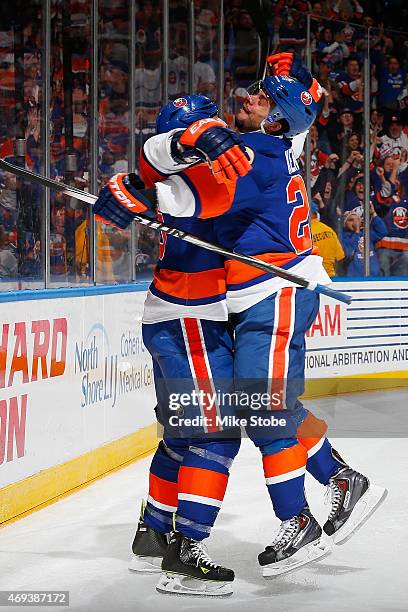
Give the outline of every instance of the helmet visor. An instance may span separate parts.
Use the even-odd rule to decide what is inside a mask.
[[[252,103],[256,97],[259,106],[264,106],[266,110],[268,115],[276,105],[274,101],[270,96],[264,86],[263,80],[258,80],[247,87],[246,92],[246,96]]]

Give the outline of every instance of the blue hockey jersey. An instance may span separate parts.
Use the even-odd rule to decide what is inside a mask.
[[[152,323],[185,317],[191,317],[224,322],[228,317],[226,302],[226,276],[223,257],[213,252],[207,251],[167,234],[161,233],[159,257],[145,303],[143,319],[144,323]],[[206,163],[192,166],[177,164],[172,160],[169,150],[169,143],[173,132],[153,137],[146,142],[141,153],[139,169],[146,186],[149,187],[166,180],[171,174],[174,185],[179,181],[189,184],[202,180],[203,175],[205,185],[211,187],[212,182],[217,185]],[[159,212],[159,220],[168,225],[210,241],[216,241],[213,218],[203,219],[193,216],[182,218]],[[220,190],[218,202],[221,211],[229,207],[230,201],[229,191],[225,188]]]
[[[344,229],[342,233],[342,237],[341,241],[346,257],[349,262],[347,269],[347,276],[357,277],[364,276],[364,233],[362,228],[359,233],[348,231]],[[370,274],[377,277],[380,273],[378,257],[375,252],[375,246],[387,233],[386,227],[382,219],[376,216],[372,220],[370,226]]]
[[[378,207],[378,211],[387,228],[387,234],[378,242],[377,247],[380,247],[397,250],[408,250],[408,198],[404,198],[399,202],[393,202],[391,205],[387,206]]]
[[[321,259],[313,248],[309,219],[309,204],[305,186],[300,171],[292,141],[285,138],[273,137],[259,131],[241,136],[254,167],[248,174],[224,185],[219,185],[213,181],[210,194],[208,178],[196,176],[186,180],[178,175],[156,185],[160,209],[164,212],[183,217],[214,218],[214,231],[218,243],[231,250],[256,256],[265,261],[287,268],[314,281],[326,283],[331,282],[323,268]],[[232,260],[226,260],[225,265],[227,276],[227,304],[229,312],[240,312],[291,283],[272,276],[249,266]],[[230,199],[228,209],[219,205],[226,188]]]

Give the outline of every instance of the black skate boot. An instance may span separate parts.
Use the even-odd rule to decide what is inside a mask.
[[[280,529],[271,545],[258,555],[259,564],[263,567],[263,574],[264,578],[270,578],[293,571],[303,566],[328,555],[331,551],[331,545],[322,534],[322,530],[307,506],[300,514],[282,522]]]
[[[179,532],[172,532],[168,548],[162,562],[162,570],[163,574],[156,588],[159,592],[183,595],[195,595],[219,597],[231,595],[232,591],[231,584],[235,578],[233,570],[219,566],[211,560],[203,543],[185,536]]]
[[[382,487],[371,485],[367,477],[347,466],[340,469],[330,480],[328,486],[328,492],[330,496],[331,510],[328,519],[322,528],[328,536],[332,536],[335,544],[343,544],[359,529],[380,504],[384,501],[388,491]]]
[[[133,556],[129,564],[129,570],[141,573],[160,573],[162,559],[168,547],[168,536],[157,531],[145,523],[144,518],[145,503],[142,501],[139,523],[132,546]]]

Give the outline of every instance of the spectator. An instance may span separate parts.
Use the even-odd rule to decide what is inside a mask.
[[[345,254],[345,258],[346,276],[359,277],[364,276],[364,244],[363,221],[363,212],[361,208],[356,208],[358,209],[345,212],[344,217],[344,226],[341,241]],[[375,244],[387,235],[387,229],[383,221],[377,215],[372,204],[370,206],[370,248],[369,254],[370,260],[370,272],[372,276],[379,276],[380,272],[379,261],[375,249]]]
[[[337,232],[339,228],[339,217],[341,213],[336,205],[335,198],[336,181],[333,175],[330,175],[323,170],[320,174],[316,183],[313,193],[313,197],[319,206],[319,210],[320,220],[324,223],[329,226]]]
[[[15,250],[9,242],[7,235],[2,225],[0,225],[0,279],[4,278],[17,277],[18,269],[18,261],[15,252]]]
[[[0,192],[0,206],[8,210],[13,211],[16,215],[17,211],[17,195],[16,191],[17,187],[17,180],[16,175],[9,172],[4,172],[3,177],[2,184],[3,182],[2,188]],[[11,158],[9,161],[15,162],[15,160]]]
[[[370,113],[370,131],[375,131],[377,136],[382,136],[383,129],[384,117],[383,113],[380,110],[373,108]]]
[[[86,217],[78,226],[75,231],[75,258],[76,278],[77,282],[89,282],[89,265],[90,261],[89,244],[89,221]],[[96,281],[100,283],[111,283],[115,280],[113,275],[109,239],[103,230],[102,223],[96,223],[97,242],[96,265]]]
[[[129,239],[130,235],[130,230],[123,230],[119,232],[113,226],[107,225],[102,225],[109,241],[103,247],[105,252],[104,256],[101,249],[101,255],[105,258],[100,262],[105,264],[103,269],[102,267],[102,271],[105,275],[109,270],[106,266],[107,257],[111,257],[113,278],[117,282],[125,282],[131,279],[131,262],[130,243]]]
[[[395,56],[389,57],[389,59],[385,68],[380,71],[378,79],[379,83],[378,106],[393,112],[398,111],[398,96],[403,90],[405,82],[406,74],[405,70],[401,69],[399,60]]]
[[[376,109],[372,109],[370,115],[370,161],[374,160],[374,156],[378,154],[378,148],[381,144],[381,140],[380,137],[384,135],[383,124],[384,117],[383,113]]]
[[[331,2],[332,8],[332,15],[335,19],[339,19],[347,22],[349,18],[350,19],[361,21],[363,17],[364,13],[364,9],[357,0],[343,0],[341,1]]]
[[[408,166],[407,162],[408,158],[408,153],[402,151],[400,158],[396,158],[395,160],[398,165],[399,162],[398,173],[397,171],[399,181],[404,188],[404,192],[408,194]]]
[[[407,81],[403,90],[398,97],[398,101],[400,109],[400,117],[402,122],[405,127],[405,133],[408,133],[408,76]]]
[[[324,54],[326,59],[330,60],[335,67],[341,66],[344,59],[349,56],[349,50],[344,40],[344,34],[340,32],[334,34],[332,28],[327,26],[322,29],[320,40],[317,45],[317,53]]]
[[[317,80],[328,93],[331,97],[329,100],[329,104],[332,106],[339,101],[340,91],[339,85],[335,79],[331,78],[331,74],[333,67],[332,62],[326,57],[322,57],[318,63],[318,73]]]
[[[279,32],[280,42],[280,51],[291,51],[299,53],[306,43],[306,32],[303,18],[295,20],[295,19],[292,13],[289,12],[281,27]]]
[[[342,159],[346,158],[351,161],[350,156],[354,153],[353,159],[360,163],[355,166],[358,170],[362,168],[363,161],[363,157],[362,138],[359,132],[353,132],[344,138],[342,150]],[[358,152],[359,156],[356,155]]]
[[[327,131],[332,151],[336,153],[340,156],[343,154],[343,159],[345,154],[341,152],[346,145],[346,138],[354,132],[358,131],[355,124],[355,118],[353,112],[348,108],[342,108],[336,121],[334,118],[330,120],[327,126]]]
[[[355,113],[361,113],[363,109],[363,85],[361,77],[361,69],[358,60],[354,57],[349,57],[346,63],[346,67],[345,71],[341,71],[337,79],[341,92],[341,105],[348,108]]]
[[[364,206],[364,175],[358,174],[353,178],[351,178],[349,182],[345,194],[340,194],[343,206],[343,211],[349,211],[354,210],[357,208],[363,210]]]
[[[393,115],[390,120],[386,135],[381,136],[381,143],[379,149],[380,154],[382,157],[385,153],[394,157],[400,156],[404,149],[408,154],[408,136],[403,131],[401,121],[398,115]]]
[[[399,202],[393,201],[377,206],[376,209],[386,225],[387,233],[377,244],[378,251],[377,252],[380,264],[380,269],[383,276],[408,276],[408,201],[405,190],[402,190],[402,197]]]
[[[344,259],[345,255],[342,247],[336,233],[332,228],[320,221],[319,208],[319,204],[316,200],[312,200],[311,207],[311,228],[314,245],[318,247],[320,256],[323,258],[323,266],[330,277],[334,277],[336,273],[336,263]]]
[[[202,4],[201,0],[195,0],[195,47],[198,55],[208,61],[215,61],[213,57],[216,46],[216,26],[218,19],[213,11],[206,8],[202,8]]]
[[[400,164],[391,157],[386,157],[378,163],[370,172],[370,181],[372,190],[374,193],[374,200],[376,204],[389,204],[392,200],[397,188],[397,173]]]
[[[347,46],[349,51],[349,54],[355,53],[356,49],[355,41],[356,37],[356,31],[348,22],[341,31],[343,34],[344,42]]]
[[[50,241],[50,266],[51,280],[56,281],[66,280],[68,274],[67,245],[65,236],[66,220],[66,212],[64,204],[60,201],[55,201],[51,207],[51,229],[49,241]]]
[[[201,60],[201,56],[198,56],[194,65],[193,73],[194,77],[194,91],[199,94],[214,98],[216,87],[216,76],[214,70],[210,64]]]
[[[250,14],[245,10],[239,11],[238,26],[234,30],[234,52],[232,58],[232,69],[236,86],[247,86],[254,78],[257,68],[257,60],[258,36]]]
[[[318,148],[318,131],[316,125],[312,125],[310,131],[311,153],[311,183],[312,187],[313,187],[319,176],[322,169],[325,165],[329,157],[329,154],[322,151]],[[304,157],[302,154],[302,160]]]
[[[362,152],[362,147],[360,146],[361,138],[358,133],[353,133],[345,138],[341,152],[341,161],[340,159],[341,166],[338,174],[338,178],[342,177],[349,180],[354,178],[358,174],[360,173],[363,168],[364,162],[364,158]]]

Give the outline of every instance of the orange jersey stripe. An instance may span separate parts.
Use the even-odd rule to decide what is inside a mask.
[[[268,478],[283,475],[301,468],[305,466],[307,461],[307,450],[299,443],[294,446],[283,450],[274,455],[263,456],[263,463],[265,478]]]
[[[178,487],[179,493],[191,494],[223,500],[228,480],[228,476],[224,474],[201,468],[185,466],[181,466],[179,470],[178,483]]]
[[[185,170],[183,173],[199,195],[201,207],[199,218],[210,218],[221,215],[229,210],[233,201],[235,194],[237,177],[232,180],[228,180],[224,183],[218,183],[212,174],[207,164],[198,164]]]
[[[212,374],[208,359],[205,354],[206,349],[200,322],[193,318],[184,318],[183,323],[185,332],[186,344],[186,348],[190,358],[194,377],[200,390],[204,391],[204,397],[208,398],[214,396],[214,389],[212,383]],[[202,414],[206,419],[206,428],[208,432],[212,432],[219,431],[219,427],[217,424],[217,410],[215,405],[210,405],[207,398],[202,404]]]
[[[178,499],[177,493],[178,489],[177,483],[174,483],[160,478],[150,472],[149,477],[149,492],[150,496],[158,502],[169,506],[173,506],[177,507]]]
[[[265,272],[252,267],[252,266],[233,260],[226,260],[224,266],[226,271],[228,284],[240,284],[254,279],[265,274]],[[287,252],[285,253],[267,253],[252,255],[256,258],[264,262],[272,264],[281,267],[299,256],[291,252]],[[319,252],[318,247],[314,247],[310,253],[316,256]]]
[[[385,237],[376,243],[376,248],[386,248],[395,250],[406,251],[408,250],[408,240],[405,242],[397,240],[399,239],[394,239],[389,237]]]
[[[295,290],[292,288],[286,287],[279,292],[276,298],[278,301],[277,315],[278,313],[278,323],[275,332],[274,330],[275,342],[272,358],[272,371],[268,374],[271,380],[271,397],[278,394],[283,401],[286,384],[289,356],[289,345],[293,330],[292,331],[293,318],[294,314],[292,311],[292,298]],[[284,409],[286,406],[281,404],[279,408]]]
[[[153,285],[160,291],[181,299],[197,299],[215,296],[226,293],[226,287],[225,272],[223,268],[219,268],[211,270],[190,273],[164,269],[157,269],[154,274]]]

